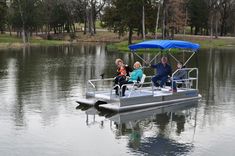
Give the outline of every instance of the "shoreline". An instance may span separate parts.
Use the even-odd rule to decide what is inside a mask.
[[[50,46],[71,45],[75,45],[81,43],[106,43],[107,45],[107,49],[110,51],[119,51],[124,52],[129,51],[128,47],[127,36],[124,36],[120,38],[118,38],[117,34],[110,32],[96,32],[98,33],[94,36],[84,35],[81,33],[77,33],[77,35],[75,39],[68,38],[68,34],[63,36],[63,38],[58,39],[48,40],[44,39],[39,36],[33,36],[30,40],[30,42],[25,45],[22,42],[21,38],[17,38],[16,36],[5,35],[7,34],[0,35],[0,50],[3,49],[18,49],[29,46],[35,47],[36,46]],[[220,37],[217,39],[210,39],[210,36],[188,35],[175,35],[175,39],[178,40],[183,40],[198,43],[201,45],[201,48],[235,48],[235,37]],[[143,41],[141,38],[137,36],[133,36],[133,41],[131,42],[135,43]],[[153,37],[148,35],[146,40],[150,40],[154,38]]]

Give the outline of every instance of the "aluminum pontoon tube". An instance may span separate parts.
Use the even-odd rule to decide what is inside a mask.
[[[107,102],[105,101],[100,100],[96,99],[81,99],[75,102],[79,103],[77,104],[82,104],[92,106],[103,104],[107,104]]]
[[[157,106],[166,105],[176,103],[182,103],[186,102],[193,101],[201,99],[201,95],[199,94],[198,96],[194,97],[178,99],[165,101],[158,102],[154,102],[142,104],[130,105],[128,106],[118,107],[118,105],[110,104],[100,105],[99,107],[103,108],[117,112],[121,112],[125,111],[134,110],[145,108]]]

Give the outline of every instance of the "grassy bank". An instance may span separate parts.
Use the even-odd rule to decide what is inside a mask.
[[[89,34],[84,35],[83,32],[78,32],[76,33],[74,38],[72,39],[69,34],[63,33],[65,34],[52,34],[53,38],[53,40],[42,39],[47,37],[41,35],[41,37],[35,36],[32,37],[27,45],[34,46],[42,45],[43,46],[51,46],[68,44],[72,42],[72,43],[87,42],[105,42],[109,43],[107,46],[108,50],[113,51],[120,51],[124,52],[129,51],[128,47],[128,43],[127,41],[128,37],[129,36],[125,35],[120,38],[115,33],[102,29],[100,29],[94,36],[90,36]],[[190,41],[200,44],[202,48],[211,48],[209,47],[218,48],[235,47],[235,38],[233,37],[220,37],[217,39],[210,39],[210,37],[206,36],[184,35],[175,35],[175,39]],[[1,34],[0,37],[0,48],[20,48],[24,46],[23,42],[22,44],[22,39],[15,36],[15,35],[11,36],[8,34]],[[133,43],[137,43],[142,41],[139,37],[134,35],[133,38],[134,38]],[[153,36],[147,36],[147,40],[153,38]],[[152,52],[154,51],[152,50],[146,50]]]
[[[13,36],[8,35],[4,34],[1,34],[0,37],[0,48],[20,48],[24,46],[24,45],[21,38],[19,38],[13,35]],[[39,37],[34,37],[30,38],[30,39],[29,43],[26,44],[32,46],[36,46],[43,45],[41,46],[46,46],[61,45],[70,43],[66,41],[54,40],[45,40]]]
[[[72,43],[74,44],[82,42],[119,42],[123,40],[123,38],[120,38],[114,33],[103,29],[98,31],[97,32],[94,36],[90,36],[90,34],[88,34],[84,35],[83,32],[76,32],[75,37],[76,38],[71,38],[70,34],[66,33],[62,34],[54,34],[52,33],[51,35],[53,39],[51,40],[44,39],[42,38],[46,38],[45,34],[39,36],[35,36],[31,37],[29,43],[27,43],[27,45],[34,46],[39,46],[37,45],[46,46],[51,46],[62,45]],[[22,38],[16,37],[16,35],[9,36],[11,35],[7,34],[0,34],[0,49],[13,48],[22,48],[24,45],[22,41]]]
[[[186,36],[182,36],[178,35],[175,39],[183,40],[188,41],[194,42],[200,44],[201,48],[220,48],[235,47],[235,38],[233,37],[224,37],[216,39],[210,39],[209,37],[199,36],[192,36],[188,35]],[[128,46],[128,41],[120,41],[122,42],[111,43],[107,45],[108,50],[113,51],[120,51],[124,52],[129,51]],[[133,44],[136,43],[143,41],[141,40],[133,40]]]

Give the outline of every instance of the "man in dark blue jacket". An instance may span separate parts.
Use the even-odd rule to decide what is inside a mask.
[[[160,81],[160,87],[164,87],[162,86],[167,82],[168,78],[169,75],[170,77],[172,73],[172,69],[171,66],[166,62],[168,62],[167,57],[162,57],[161,60],[161,62],[157,64],[153,65],[151,65],[152,68],[156,68],[157,72],[157,76],[156,74],[152,79],[153,84],[154,82],[154,86],[159,87],[159,85],[158,81]]]

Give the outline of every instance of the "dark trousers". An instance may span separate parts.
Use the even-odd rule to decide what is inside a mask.
[[[177,89],[177,85],[175,81],[173,81],[173,89],[177,90],[175,89]],[[180,78],[174,78],[174,80],[180,80]]]
[[[125,96],[126,86],[123,86],[123,85],[125,85],[125,84],[132,84],[133,82],[123,81],[120,83],[120,89],[122,87],[122,96]],[[122,86],[123,86],[123,87]]]
[[[115,84],[117,84],[121,87],[119,88],[122,88],[122,92],[121,96],[125,96],[126,86],[122,86],[125,84],[131,84],[134,82],[130,82],[126,81],[127,80],[123,77],[116,77],[115,80]],[[118,87],[113,88],[115,89],[116,95],[119,95],[119,92]]]
[[[152,78],[152,82],[154,83],[154,86],[158,87],[160,87],[158,86],[163,87],[163,85],[167,82],[168,78],[168,76],[165,76],[157,75]],[[160,81],[160,84],[157,82]]]
[[[114,83],[115,85],[119,85],[120,87],[121,89],[121,87],[126,81],[125,77],[123,76],[117,76],[116,78],[115,76]],[[116,95],[119,95],[119,91],[118,87],[113,88],[115,89]],[[122,94],[123,94],[123,93],[122,92]]]

